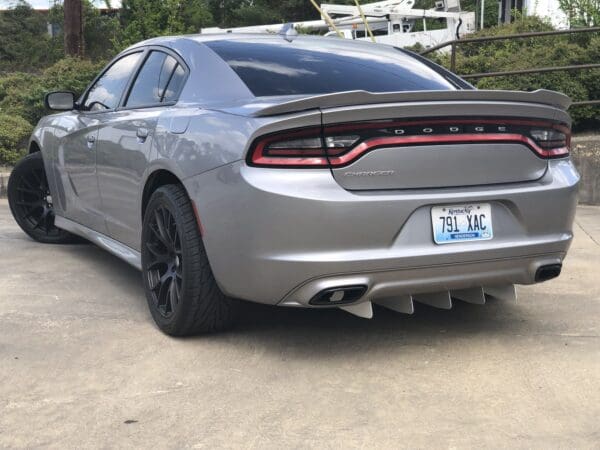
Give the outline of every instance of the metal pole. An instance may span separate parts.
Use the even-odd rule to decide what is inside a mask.
[[[485,0],[481,0],[480,7],[481,8],[480,15],[480,29],[484,29],[484,18],[485,4]]]
[[[503,0],[503,7],[504,11],[503,12],[504,16],[503,16],[505,25],[506,24],[510,24],[511,22],[511,16],[512,10],[511,8],[512,4],[511,0]]]
[[[592,69],[600,69],[600,63],[591,63],[593,64],[571,65],[565,66],[545,67],[530,69],[525,69],[510,71],[481,73],[459,75],[464,79],[476,78],[495,77],[528,74],[546,73],[551,72],[575,70]]]
[[[556,35],[560,35],[584,33],[600,32],[600,27],[592,27],[588,28],[582,27],[584,28],[577,28],[568,30],[564,30],[540,32],[531,32],[512,35],[495,36],[475,38],[463,38],[459,40],[448,41],[429,48],[420,53],[422,56],[433,52],[445,47],[452,45],[453,42],[467,43],[482,42],[489,42],[499,40],[507,40],[537,37]]]
[[[365,27],[368,32],[369,36],[370,36],[373,43],[376,43],[376,40],[369,25],[365,15],[359,2],[359,0],[355,0],[356,5],[358,9],[360,15],[364,23]]]
[[[317,4],[315,0],[310,0],[312,4],[317,10],[319,13],[332,29],[337,33],[339,37],[344,38],[343,32],[342,34],[335,25],[333,21],[327,13],[321,9],[319,5]]]

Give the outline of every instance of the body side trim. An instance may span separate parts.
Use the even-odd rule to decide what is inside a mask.
[[[141,253],[103,234],[93,230],[75,222],[60,216],[55,216],[55,225],[59,228],[80,236],[90,241],[101,248],[107,251],[133,266],[137,269],[141,271]]]

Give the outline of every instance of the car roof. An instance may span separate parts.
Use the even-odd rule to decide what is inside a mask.
[[[267,33],[212,33],[208,34],[194,34],[156,37],[134,44],[130,49],[143,46],[154,45],[169,47],[173,47],[182,41],[192,41],[201,44],[208,42],[221,41],[237,41],[268,42],[279,43],[286,39],[282,35]],[[370,48],[371,52],[375,48],[388,50],[393,46],[379,43],[375,44],[367,41],[351,40],[332,36],[328,37],[317,35],[308,35],[298,34],[291,42],[334,43],[338,46],[346,46],[352,48],[362,47],[363,48]]]

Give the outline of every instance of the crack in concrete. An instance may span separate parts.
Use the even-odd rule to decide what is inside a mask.
[[[600,246],[600,243],[585,229],[579,221],[580,220],[575,219],[575,222],[581,229],[592,241],[595,245]]]

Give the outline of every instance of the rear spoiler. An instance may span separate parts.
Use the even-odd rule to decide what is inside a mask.
[[[329,108],[387,103],[455,101],[510,102],[538,104],[554,107],[566,111],[571,104],[571,99],[564,94],[548,90],[537,90],[532,92],[491,90],[465,90],[443,91],[416,91],[381,93],[373,93],[360,90],[320,95],[298,99],[278,104],[270,105],[255,111],[252,115],[256,117],[263,117],[303,111],[318,108]]]

